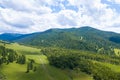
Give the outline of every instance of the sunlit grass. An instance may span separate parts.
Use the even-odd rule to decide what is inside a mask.
[[[18,43],[14,43],[10,44],[7,44],[6,47],[12,49],[13,49],[19,53],[24,54],[34,54],[32,55],[39,54],[41,50],[42,49],[39,49],[27,46],[16,44]]]
[[[120,49],[114,49],[115,54],[118,56],[120,56]]]
[[[13,49],[18,53],[21,54],[25,54],[27,59],[27,61],[28,63],[28,59],[33,59],[35,60],[35,64],[33,65],[37,66],[37,71],[35,72],[31,71],[28,73],[26,73],[27,68],[27,64],[26,66],[27,63],[26,64],[22,65],[20,64],[16,64],[15,62],[8,64],[9,65],[3,64],[0,68],[1,72],[6,76],[7,80],[71,80],[71,76],[73,80],[93,80],[91,76],[86,74],[82,72],[77,73],[73,71],[74,72],[69,72],[66,70],[62,70],[50,65],[49,66],[49,62],[46,56],[41,54],[40,53],[41,49],[34,48],[22,45],[20,45],[16,43],[11,43],[13,44],[8,44],[4,45],[8,48]]]

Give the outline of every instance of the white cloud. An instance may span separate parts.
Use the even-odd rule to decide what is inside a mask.
[[[46,4],[42,3],[44,4],[39,4],[39,1],[38,3],[39,0],[38,0],[38,1],[32,0],[1,0],[1,2],[0,2],[2,7],[15,10],[20,11],[21,11],[25,12],[23,11],[28,12],[35,12],[41,14],[50,13],[51,11],[52,10],[48,7],[44,6]],[[40,0],[40,2],[41,1],[42,1],[44,0]],[[50,0],[48,0],[48,1],[49,1]]]
[[[118,32],[120,31],[117,31],[120,25],[119,23],[120,19],[120,13],[119,13],[114,9],[109,7],[110,4],[100,2],[102,1],[100,0],[0,0],[0,24],[2,27],[0,26],[0,32],[14,32],[27,33],[39,31],[43,31],[50,28],[66,28],[75,27],[86,26],[90,26],[101,29],[106,30],[110,30]],[[74,6],[78,8],[78,10],[71,9],[67,8],[65,8],[69,6]],[[111,2],[116,3],[118,4],[120,1],[118,0],[108,0]],[[53,10],[51,7],[58,7],[59,5],[60,11],[58,8],[54,8]],[[55,9],[56,12],[54,14],[54,9]]]
[[[58,24],[60,24],[62,26],[68,26],[72,27],[73,25],[73,27],[76,26],[77,26],[77,22],[76,17],[77,19],[77,13],[75,11],[69,10],[63,10],[58,13],[57,21],[58,19]]]
[[[32,21],[32,19],[28,16],[31,16],[25,13],[17,11],[19,12],[17,12],[11,9],[1,9],[1,14],[0,12],[1,16],[0,14],[2,20],[7,24],[12,26],[15,27],[22,28],[26,28],[34,24]]]
[[[106,30],[104,29],[109,30],[111,26],[114,26],[115,29],[115,23],[118,23],[118,19],[120,19],[118,16],[120,16],[120,14],[115,11],[115,10],[108,7],[110,5],[106,3],[106,4],[101,2],[101,0],[91,0],[93,1],[89,0],[81,0],[77,1],[73,0],[69,0],[69,4],[71,5],[78,6],[79,8],[79,13],[78,11],[79,17],[78,21],[79,20],[78,26],[81,26],[86,25],[101,29]],[[113,29],[112,31],[115,31],[112,27],[111,29]],[[119,24],[116,25],[119,26]]]
[[[108,0],[108,1],[116,4],[120,4],[120,0]]]

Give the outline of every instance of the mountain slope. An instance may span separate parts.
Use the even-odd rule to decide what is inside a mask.
[[[12,39],[14,40],[11,40],[17,42],[22,43],[28,45],[36,46],[41,47],[39,46],[46,47],[59,47],[63,48],[72,49],[85,50],[98,52],[103,53],[109,53],[109,54],[113,53],[113,49],[114,47],[116,48],[120,48],[120,43],[118,43],[120,35],[120,34],[112,32],[103,31],[89,27],[90,26],[84,26],[86,27],[77,28],[61,29],[50,29],[44,32],[35,33],[31,34],[24,35],[13,38]],[[9,36],[8,39],[9,41]],[[115,36],[115,40],[114,38]]]
[[[37,33],[25,34],[12,33],[2,33],[4,34],[0,34],[0,40],[12,42],[19,39],[29,36],[36,34],[39,34]]]
[[[118,48],[120,47],[119,44],[114,41],[113,41],[109,38],[115,37],[113,36],[118,36],[119,38],[120,34],[98,30],[90,27],[82,27],[80,28],[61,29],[50,29],[44,32],[39,33],[30,35],[31,36],[27,36],[23,38],[16,40],[14,41],[22,43],[29,45],[37,46],[50,47],[60,47],[70,49],[74,49],[85,50],[98,52],[105,53],[113,53],[113,47],[117,47]],[[102,51],[99,50],[104,50],[104,52]]]
[[[18,34],[10,33],[3,33],[5,34],[0,34],[0,38],[1,40],[10,41],[14,40],[21,36],[22,36],[22,34]]]

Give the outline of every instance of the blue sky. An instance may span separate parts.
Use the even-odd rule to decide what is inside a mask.
[[[112,31],[120,33],[120,0],[0,0],[0,33],[12,33],[30,33],[35,32],[44,31],[51,28],[74,28],[72,27],[78,28],[84,26],[90,26],[99,29],[108,31]]]

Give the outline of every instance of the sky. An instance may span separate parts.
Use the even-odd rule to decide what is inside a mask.
[[[78,28],[84,26],[89,26],[102,30],[111,31],[115,32],[120,33],[120,0],[0,0],[0,33],[28,33],[39,32],[44,31],[51,28]]]

